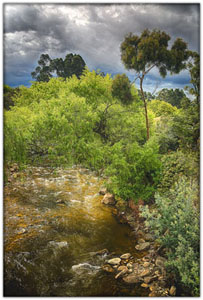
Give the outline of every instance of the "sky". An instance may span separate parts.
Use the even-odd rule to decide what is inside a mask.
[[[58,4],[48,3],[42,4],[38,3],[32,4],[26,4],[8,3],[4,5],[3,17],[4,15],[4,36],[3,40],[4,52],[4,83],[14,87],[21,85],[30,86],[32,80],[31,73],[36,68],[38,59],[42,53],[47,53],[52,59],[58,57],[64,58],[69,53],[73,53],[81,55],[90,71],[99,69],[105,73],[109,73],[113,76],[118,73],[125,73],[132,81],[135,77],[135,72],[126,70],[121,60],[120,46],[126,35],[130,32],[136,35],[140,35],[144,29],[148,28],[149,30],[158,29],[167,33],[171,36],[170,44],[178,37],[182,38],[187,43],[190,50],[199,52],[200,44],[199,36],[200,34],[200,19],[199,12],[200,8],[198,4],[163,4],[159,3],[155,4],[151,3],[107,4],[90,3],[76,4]],[[146,91],[152,92],[156,89],[167,88],[182,88],[189,83],[190,79],[189,73],[186,69],[177,75],[169,75],[164,79],[160,77],[157,69],[152,69],[144,82],[144,87]],[[137,87],[140,82],[136,82]]]

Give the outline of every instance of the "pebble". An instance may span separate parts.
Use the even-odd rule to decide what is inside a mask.
[[[126,253],[122,255],[119,257],[122,259],[128,259],[132,256],[131,255],[130,253]]]
[[[115,258],[108,260],[107,263],[113,265],[119,265],[121,261],[121,259],[119,258]]]

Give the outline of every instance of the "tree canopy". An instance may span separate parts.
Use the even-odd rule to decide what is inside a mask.
[[[147,110],[147,105],[143,89],[143,81],[145,77],[154,67],[158,68],[159,72],[162,77],[165,77],[169,70],[171,74],[175,73],[179,73],[182,69],[186,68],[186,62],[189,56],[189,52],[187,49],[187,45],[181,38],[177,38],[171,48],[172,49],[168,49],[168,43],[170,40],[170,36],[164,32],[157,30],[150,31],[147,29],[142,32],[141,36],[133,35],[131,32],[127,35],[121,45],[121,57],[122,61],[127,69],[136,71],[136,76],[135,80],[140,78],[140,88],[143,102],[144,102],[145,113],[147,134],[147,139],[149,139],[149,126]]]
[[[48,54],[42,54],[38,62],[38,66],[36,67],[35,71],[31,73],[32,77],[38,81],[42,81],[47,82],[52,78],[54,73],[56,73],[58,77],[67,78],[73,76],[71,75],[76,75],[79,79],[84,70],[86,65],[83,59],[80,55],[70,53],[66,55],[65,59],[59,58],[51,59]]]

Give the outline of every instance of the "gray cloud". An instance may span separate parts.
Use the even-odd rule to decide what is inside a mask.
[[[188,43],[188,47],[193,50],[198,51],[199,47],[199,5],[194,4],[56,4],[4,4],[4,52],[5,80],[14,86],[22,77],[22,83],[28,82],[31,78],[30,73],[34,69],[37,64],[37,60],[42,53],[48,53],[52,58],[57,57],[63,57],[70,52],[79,53],[84,59],[90,69],[95,69],[99,68],[104,71],[114,74],[118,72],[126,72],[127,75],[131,76],[133,72],[127,72],[121,62],[120,55],[120,45],[127,33],[132,32],[135,34],[139,34],[146,28],[152,29],[156,28],[165,31],[171,35],[172,41],[177,37],[181,37]],[[153,75],[155,79],[158,75],[155,70],[148,82],[153,82]],[[167,76],[166,83],[171,80]]]

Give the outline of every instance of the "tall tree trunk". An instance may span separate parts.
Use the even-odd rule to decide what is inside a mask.
[[[147,105],[144,94],[142,86],[144,77],[143,75],[140,79],[140,87],[142,98],[144,104],[145,114],[146,124],[147,136],[147,140],[149,140],[149,123],[147,109]]]

